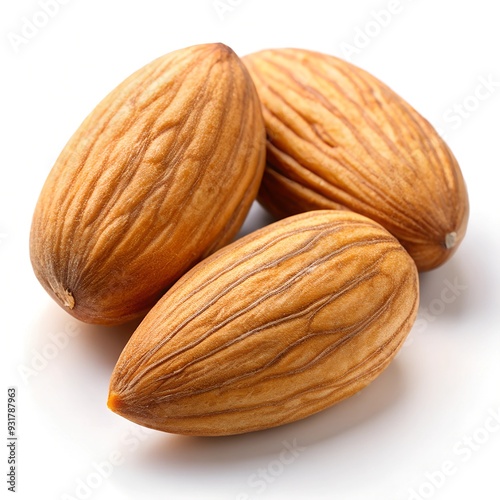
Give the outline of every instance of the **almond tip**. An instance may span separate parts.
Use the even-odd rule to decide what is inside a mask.
[[[456,246],[457,240],[457,233],[455,232],[451,232],[445,235],[445,245],[446,249],[451,249]]]
[[[56,282],[57,283],[50,283],[52,290],[56,296],[60,301],[64,307],[70,309],[70,310],[74,309],[75,305],[75,299],[71,291],[60,283]]]
[[[108,398],[107,405],[110,410],[114,412],[118,412],[121,406],[121,401],[120,397],[117,393],[113,392],[110,392]]]

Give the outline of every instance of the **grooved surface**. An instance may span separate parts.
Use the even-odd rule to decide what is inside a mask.
[[[354,213],[342,211],[318,211],[290,217],[256,232],[220,250],[181,278],[150,312],[129,341],[116,366],[111,381],[112,409],[138,423],[165,431],[189,434],[229,434],[264,428],[299,419],[329,406],[362,388],[384,369],[400,347],[413,323],[418,308],[418,276],[413,261],[397,240],[375,222]]]
[[[347,208],[367,216],[380,223],[399,239],[415,260],[420,270],[429,270],[447,260],[456,248],[451,249],[446,246],[446,235],[456,231],[458,243],[464,237],[468,215],[468,203],[466,189],[458,163],[449,149],[430,124],[388,87],[368,73],[338,58],[300,49],[262,50],[243,59],[253,78],[261,99],[267,132],[267,166],[260,192],[260,201],[276,215],[282,217],[309,210]]]
[[[264,125],[255,88],[245,68],[232,50],[221,44],[205,44],[173,52],[154,61],[132,75],[108,95],[85,120],[65,147],[46,181],[34,214],[31,236],[31,256],[35,273],[48,292],[56,299],[68,293],[74,298],[74,306],[70,312],[84,321],[103,323],[122,323],[150,308],[168,287],[196,262],[233,238],[241,225],[257,193],[264,166]]]

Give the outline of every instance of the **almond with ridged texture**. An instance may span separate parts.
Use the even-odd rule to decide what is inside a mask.
[[[271,49],[248,55],[243,59],[255,82],[262,103],[267,132],[267,165],[259,196],[260,202],[279,218],[310,210],[323,209],[349,209],[376,220],[397,237],[413,258],[421,271],[433,269],[449,259],[464,237],[469,212],[467,191],[458,163],[449,148],[428,121],[386,85],[367,72],[347,62],[329,55],[298,49]]]
[[[361,215],[345,211],[313,211],[284,219],[250,234],[223,248],[193,268],[175,284],[146,316],[125,347],[112,374],[108,404],[113,411],[143,426],[173,433],[197,435],[229,435],[269,428],[304,418],[348,397],[369,384],[387,367],[403,343],[415,319],[418,306],[418,275],[414,261],[394,237],[378,224]]]
[[[43,187],[33,218],[30,241],[31,259],[36,276],[47,291],[63,308],[77,318],[90,323],[119,324],[144,314],[179,277],[201,259],[232,240],[240,227],[257,193],[265,163],[265,133],[260,105],[254,85],[241,61],[230,48],[222,44],[205,44],[182,49],[163,56],[134,73],[107,96],[86,119],[64,148]]]

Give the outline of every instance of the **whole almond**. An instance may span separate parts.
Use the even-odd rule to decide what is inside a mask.
[[[450,150],[432,126],[406,102],[383,83],[367,72],[341,59],[315,52],[298,49],[277,49],[262,51],[246,56],[244,60],[256,84],[262,103],[267,132],[267,165],[258,199],[278,218],[314,209],[348,209],[365,215],[378,222],[396,236],[413,258],[421,271],[430,270],[444,263],[455,251],[465,234],[469,209],[466,188],[458,163]]]
[[[46,181],[34,212],[30,242],[31,259],[36,276],[47,291],[66,311],[87,323],[118,324],[144,314],[184,272],[206,256],[233,239],[241,225],[257,193],[265,162],[265,134],[260,105],[253,83],[241,61],[230,48],[222,44],[205,44],[178,50],[157,59],[133,74],[108,95],[85,120],[62,151]]]
[[[112,374],[108,405],[115,412],[141,425],[172,433],[199,435],[228,435],[263,429],[307,417],[359,391],[384,370],[403,343],[415,319],[418,305],[418,274],[413,260],[395,238],[378,224],[360,215],[345,211],[316,211],[287,218],[259,230],[223,248],[193,268],[174,285],[146,316],[125,347]]]

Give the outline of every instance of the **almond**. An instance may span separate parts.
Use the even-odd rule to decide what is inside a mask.
[[[231,49],[221,44],[204,44],[176,51],[159,58],[134,73],[107,96],[85,120],[62,151],[46,181],[36,207],[31,228],[30,248],[32,264],[37,277],[46,290],[66,311],[87,323],[118,324],[144,314],[184,272],[206,256],[233,239],[241,225],[257,193],[265,163],[265,131],[257,93],[245,67]]]
[[[386,368],[404,341],[415,319],[418,305],[418,275],[414,261],[396,239],[378,224],[363,216],[348,211],[313,211],[284,219],[248,235],[221,249],[194,267],[175,284],[145,317],[125,347],[112,374],[108,404],[113,411],[141,425],[172,433],[199,435],[228,435],[268,428],[300,419],[324,409],[362,389]]]
[[[279,218],[310,210],[323,209],[348,209],[365,215],[378,222],[396,236],[413,258],[421,271],[433,269],[449,259],[464,237],[469,212],[467,191],[458,163],[449,148],[430,124],[406,102],[383,83],[367,72],[338,58],[315,52],[298,49],[270,49],[249,55],[243,58],[255,82],[262,103],[267,132],[267,165],[259,196],[260,202]]]

